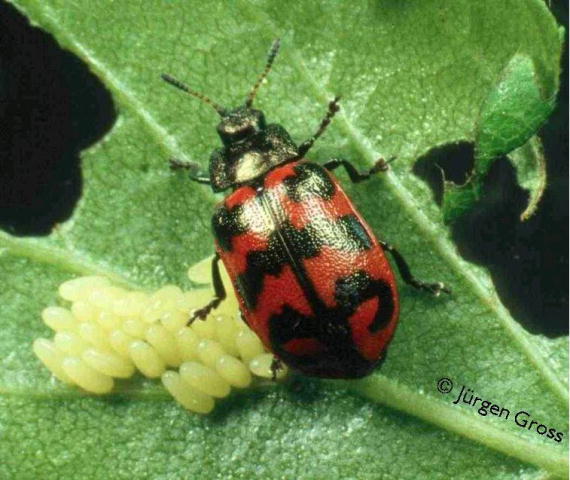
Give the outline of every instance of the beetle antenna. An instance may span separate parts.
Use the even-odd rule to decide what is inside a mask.
[[[225,109],[216,103],[206,96],[192,89],[182,82],[178,80],[167,74],[162,74],[161,78],[168,83],[173,86],[195,97],[207,104],[213,107],[220,116],[225,116]]]
[[[244,105],[249,108],[252,104],[254,100],[258,90],[262,83],[269,73],[280,46],[280,39],[276,39],[273,43],[269,52],[267,62],[265,67],[249,94]]]

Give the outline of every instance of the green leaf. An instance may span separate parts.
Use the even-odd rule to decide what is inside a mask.
[[[480,106],[497,90],[497,80],[515,54],[531,59],[544,99],[556,92],[560,47],[557,26],[542,0],[466,1],[292,2],[288,4],[266,0],[229,2],[76,2],[13,0],[21,11],[84,61],[112,93],[120,115],[110,135],[82,155],[84,191],[73,217],[46,238],[26,239],[0,234],[1,320],[0,341],[0,477],[5,478],[352,478],[521,478],[568,475],[566,339],[553,341],[526,333],[501,304],[486,271],[461,260],[427,186],[410,173],[414,160],[436,146],[477,139]],[[155,287],[171,281],[187,287],[186,268],[213,252],[208,218],[218,196],[166,168],[167,157],[189,158],[206,165],[210,150],[219,144],[214,128],[217,119],[211,109],[163,84],[158,75],[167,71],[225,106],[241,102],[263,65],[265,52],[275,37],[282,37],[282,52],[256,103],[272,121],[284,124],[298,142],[312,134],[334,93],[343,93],[342,112],[308,157],[317,161],[340,155],[368,167],[379,156],[398,156],[391,172],[354,188],[339,174],[362,213],[379,235],[397,244],[419,277],[447,282],[455,291],[449,298],[434,298],[401,286],[401,323],[383,367],[362,382],[300,380],[298,388],[276,387],[234,395],[206,417],[189,414],[177,406],[161,387],[146,381],[127,382],[118,394],[96,399],[52,380],[31,352],[33,338],[51,335],[38,316],[44,306],[56,301],[57,284],[75,275],[95,272],[132,286]],[[452,403],[461,384],[512,412],[510,419],[480,415],[470,405]],[[561,444],[515,424],[512,416],[521,409],[529,412],[534,420],[565,434]],[[456,384],[452,396],[437,393],[436,381],[447,376]]]
[[[521,214],[521,222],[529,219],[535,212],[546,187],[546,163],[541,141],[537,136],[534,136],[522,146],[512,151],[509,156],[516,169],[518,184],[529,192],[529,198],[527,206]]]
[[[474,169],[466,185],[458,186],[446,181],[443,203],[444,215],[447,221],[454,221],[473,206],[480,196],[483,186],[483,181],[494,160],[501,155],[507,154],[520,147],[519,151],[510,156],[517,171],[520,184],[531,193],[529,205],[520,217],[525,220],[534,212],[542,194],[546,181],[546,172],[539,139],[534,137],[533,146],[522,147],[545,121],[554,108],[556,90],[544,92],[532,60],[529,56],[517,53],[511,59],[497,83],[483,103],[476,126],[475,138],[476,142]]]

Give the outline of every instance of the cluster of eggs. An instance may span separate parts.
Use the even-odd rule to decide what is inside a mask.
[[[149,378],[161,378],[163,385],[182,406],[197,413],[209,413],[214,407],[214,399],[228,396],[232,388],[247,388],[256,377],[271,378],[273,356],[265,350],[259,339],[240,318],[235,296],[231,295],[204,320],[197,320],[187,326],[191,310],[202,307],[212,299],[212,292],[210,288],[197,289],[184,292],[177,286],[168,285],[152,293],[128,290],[112,285],[107,278],[99,276],[87,276],[64,282],[59,288],[59,296],[72,304],[68,307],[50,306],[43,310],[42,319],[55,333],[53,340],[40,338],[34,341],[33,348],[35,354],[58,379],[66,383],[77,385],[87,391],[102,395],[112,391],[115,379],[130,378],[137,370]],[[188,272],[191,279],[201,274],[207,262],[202,262]],[[285,366],[277,372],[278,380],[287,374]],[[228,293],[232,291],[226,276],[225,281]]]

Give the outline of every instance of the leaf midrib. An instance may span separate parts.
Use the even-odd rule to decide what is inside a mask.
[[[527,463],[535,465],[561,477],[568,477],[568,460],[565,454],[558,454],[556,447],[529,441],[521,436],[501,429],[491,423],[482,421],[480,416],[426,395],[416,392],[395,380],[380,374],[358,381],[328,381],[326,383],[337,386],[341,384],[378,403],[413,416],[445,430],[481,444],[489,448]],[[43,399],[54,398],[74,400],[93,396],[72,390],[47,390],[43,391],[22,389],[16,390],[5,390],[0,387],[0,395],[8,397]],[[105,397],[111,399],[115,397],[149,401],[165,401],[172,398],[165,390],[156,389],[134,390],[124,385]]]

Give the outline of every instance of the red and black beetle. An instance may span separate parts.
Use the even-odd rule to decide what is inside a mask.
[[[277,40],[271,48],[266,66],[243,105],[231,110],[222,107],[168,75],[161,76],[165,81],[211,105],[222,118],[217,129],[224,146],[214,151],[210,159],[209,175],[201,173],[197,164],[171,160],[172,168],[190,168],[192,180],[210,185],[214,191],[233,190],[216,208],[212,221],[217,253],[211,266],[215,296],[209,304],[193,313],[191,320],[204,317],[226,297],[218,266],[220,257],[230,276],[245,320],[280,361],[308,375],[332,378],[357,378],[368,374],[383,357],[397,325],[399,310],[398,295],[394,275],[384,253],[385,249],[392,254],[404,281],[416,287],[437,294],[450,291],[441,283],[424,283],[414,278],[402,256],[388,244],[377,240],[330,171],[342,165],[353,182],[359,182],[388,167],[381,158],[367,173],[359,173],[348,161],[334,158],[321,166],[303,158],[315,141],[324,131],[339,108],[337,98],[330,102],[328,111],[315,135],[297,147],[281,124],[266,124],[264,113],[251,107],[258,89],[270,69],[279,47]]]

